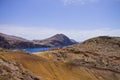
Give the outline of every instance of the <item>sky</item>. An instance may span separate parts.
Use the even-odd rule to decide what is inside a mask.
[[[64,34],[69,37],[76,40],[77,41],[82,41],[93,37],[100,36],[119,36],[120,38],[120,0],[0,0],[0,32],[6,34],[18,36],[32,40],[33,39],[44,39],[54,35],[57,34],[61,33]]]

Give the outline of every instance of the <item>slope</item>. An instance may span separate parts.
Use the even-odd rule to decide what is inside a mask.
[[[91,75],[93,74],[88,72],[88,70],[87,72],[85,68],[79,67],[80,68],[73,67],[73,68],[70,66],[61,62],[57,63],[52,61],[49,61],[43,58],[35,56],[36,55],[29,54],[23,51],[19,51],[15,50],[16,51],[5,50],[1,50],[0,53],[0,57],[2,57],[2,58],[10,61],[14,61],[19,63],[21,64],[23,69],[26,70],[30,71],[36,75],[40,76],[42,80],[80,80],[80,78],[86,80],[98,80],[94,77],[96,76]]]
[[[120,79],[119,75],[120,77],[120,38],[118,37],[111,37],[105,36],[102,36],[94,38],[84,41],[83,43],[77,44],[70,46],[58,49],[53,49],[48,51],[33,53],[35,54],[42,57],[46,58],[46,59],[58,62],[62,62],[66,64],[71,65],[73,67],[83,67],[88,69],[88,72],[90,69],[90,73],[92,69],[93,70],[92,73],[100,80],[118,80]],[[118,76],[115,75],[117,74]],[[113,76],[115,77],[112,77]]]
[[[1,49],[0,52],[0,57],[9,61],[14,61],[21,64],[23,70],[26,70],[31,72],[35,75],[40,76],[41,79],[44,80],[120,80],[119,64],[120,60],[118,55],[119,49],[118,42],[119,44],[119,38],[113,38],[109,40],[110,37],[97,37],[84,42],[83,43],[70,46],[62,48],[54,49],[47,51],[30,54],[24,51],[16,50],[7,50]],[[107,50],[108,51],[108,53],[106,53],[103,52],[105,55],[102,56],[100,52],[99,53],[99,48],[103,51]],[[103,41],[96,44],[94,41],[100,41],[98,40]],[[118,69],[114,68],[117,64]],[[108,67],[105,66],[106,62],[108,65]],[[112,64],[115,60],[116,64]],[[106,43],[109,46],[106,50],[107,46]],[[104,47],[106,44],[106,47],[102,48],[104,44]],[[107,55],[106,54],[111,54],[111,56]],[[110,53],[111,51],[108,50],[109,49],[113,51]],[[114,53],[115,54],[113,55],[112,53]],[[111,44],[108,44],[109,42]],[[94,47],[93,45],[94,43]],[[114,57],[112,56],[116,56]],[[110,63],[111,61],[112,63]],[[104,38],[106,39],[103,39]],[[111,45],[113,46],[110,46]],[[39,56],[36,56],[37,55]]]

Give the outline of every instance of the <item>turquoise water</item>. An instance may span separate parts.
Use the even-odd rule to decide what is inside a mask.
[[[21,50],[24,50],[31,53],[34,52],[36,52],[48,50],[51,48],[26,48]]]

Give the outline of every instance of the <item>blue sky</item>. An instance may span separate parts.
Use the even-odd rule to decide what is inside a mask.
[[[0,32],[6,33],[7,34],[14,35],[22,37],[29,39],[43,39],[51,36],[58,33],[62,33],[78,41],[81,41],[92,37],[105,35],[114,36],[120,36],[120,0],[0,0]]]

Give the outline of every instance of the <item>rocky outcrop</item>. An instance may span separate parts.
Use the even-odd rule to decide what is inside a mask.
[[[31,73],[32,72],[22,70],[20,63],[15,62],[11,61],[8,61],[4,59],[0,58],[0,80],[41,80],[41,79]]]
[[[71,45],[74,44],[78,43],[74,40],[70,39],[66,36],[63,34],[57,34],[49,38],[42,40],[34,40],[34,42],[45,45],[53,47],[60,46],[60,47],[65,46]]]

